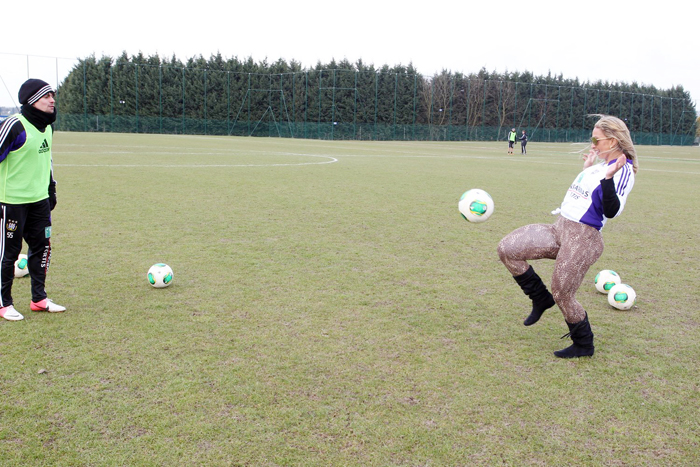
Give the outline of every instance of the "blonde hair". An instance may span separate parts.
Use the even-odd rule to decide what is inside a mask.
[[[634,173],[636,174],[639,167],[637,155],[632,140],[628,127],[621,119],[610,115],[595,114],[590,116],[599,117],[599,119],[594,126],[598,128],[604,133],[607,138],[614,139],[618,144],[618,148],[625,154],[627,158],[632,160]]]

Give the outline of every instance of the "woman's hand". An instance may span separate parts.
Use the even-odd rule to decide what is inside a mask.
[[[594,149],[590,149],[592,150],[588,153],[583,155],[584,164],[583,167],[585,169],[591,166],[595,163],[598,158],[598,151]]]

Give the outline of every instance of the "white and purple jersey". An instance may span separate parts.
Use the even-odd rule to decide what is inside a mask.
[[[607,219],[604,214],[603,197],[603,190],[601,186],[601,179],[605,178],[608,163],[604,162],[587,168],[580,173],[571,185],[567,192],[561,206],[561,215],[570,220],[592,226],[598,230],[602,229]],[[635,177],[631,160],[628,159],[626,165],[619,170],[613,177],[615,192],[620,202],[620,206],[614,218],[623,211],[627,198],[634,185]],[[609,164],[616,163],[613,159]]]

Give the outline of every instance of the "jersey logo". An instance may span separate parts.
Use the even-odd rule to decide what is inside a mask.
[[[589,191],[586,190],[582,187],[575,183],[573,184],[572,184],[568,191],[569,196],[573,197],[571,198],[577,199],[582,198],[586,200],[588,199],[590,195]]]
[[[44,140],[40,147],[38,152],[41,154],[46,152],[49,151],[50,151],[50,147],[46,139],[44,139]]]
[[[16,232],[18,225],[17,221],[15,220],[8,219],[6,222],[6,238],[10,239],[14,238],[14,233]]]

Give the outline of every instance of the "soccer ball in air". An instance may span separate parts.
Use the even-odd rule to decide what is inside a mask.
[[[152,266],[149,270],[147,276],[148,281],[153,287],[158,288],[164,288],[170,286],[174,278],[172,269],[166,264],[162,263],[157,263]]]
[[[493,213],[495,207],[494,202],[490,195],[485,191],[480,189],[470,189],[461,195],[458,205],[459,211],[466,220],[473,223],[478,223],[486,221]]]
[[[18,278],[23,277],[29,274],[28,267],[27,258],[27,254],[20,254],[18,258],[15,263],[15,277]]]
[[[626,284],[621,283],[612,287],[608,293],[608,301],[611,306],[620,310],[629,310],[635,305],[636,299],[636,293],[632,287]]]
[[[607,294],[613,286],[621,283],[621,278],[615,271],[611,270],[601,270],[595,277],[595,286],[597,291],[604,294]]]

